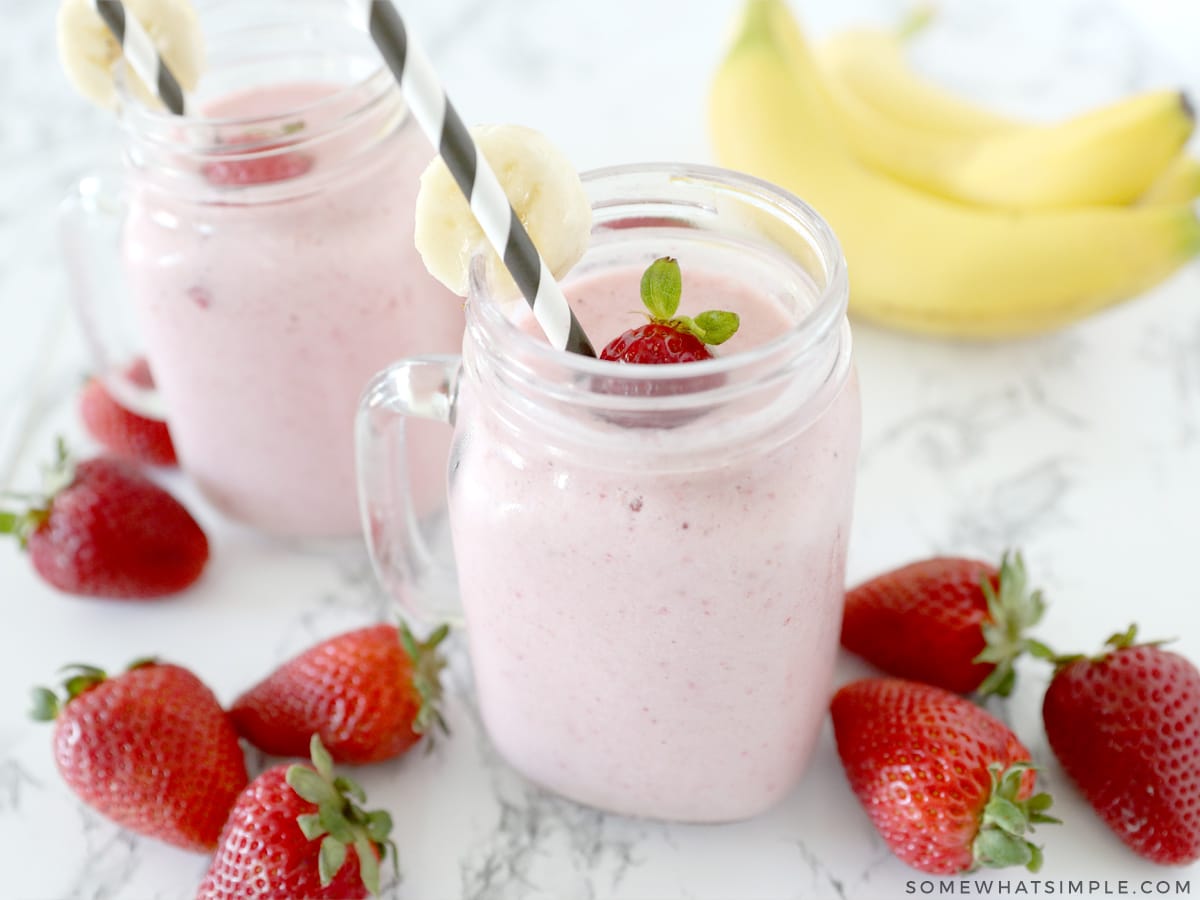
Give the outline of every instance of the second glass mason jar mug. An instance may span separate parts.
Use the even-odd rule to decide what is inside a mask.
[[[354,473],[353,424],[357,400],[367,379],[399,354],[454,351],[462,345],[462,303],[428,276],[413,245],[413,212],[419,174],[434,152],[406,109],[370,38],[354,26],[344,6],[311,0],[246,5],[227,1],[203,5],[199,14],[208,34],[208,66],[185,119],[146,107],[126,84],[118,84],[126,170],[120,177],[86,177],[66,204],[63,229],[83,322],[110,390],[139,411],[167,419],[182,467],[209,500],[231,517],[275,534],[325,536],[359,533]],[[411,463],[430,487],[417,500],[427,513],[444,506],[441,476],[449,438],[432,426],[413,443]],[[144,352],[157,387],[151,394],[125,376],[128,358]],[[102,306],[95,288],[123,286],[122,311]],[[114,328],[115,318],[132,313],[129,329]],[[125,338],[136,329],[140,348]]]
[[[845,266],[837,242],[820,217],[795,198],[750,177],[703,167],[630,166],[584,175],[595,213],[590,247],[563,286],[598,347],[616,334],[594,333],[598,318],[589,301],[616,275],[630,285],[620,311],[638,309],[637,276],[656,256],[675,256],[696,312],[744,290],[757,301],[743,310],[743,329],[760,330],[767,319],[778,323],[760,342],[710,361],[674,366],[623,366],[555,351],[532,333],[523,303],[497,299],[476,260],[463,356],[404,360],[379,375],[364,397],[359,423],[360,489],[369,546],[384,584],[421,617],[455,616],[453,589],[437,593],[432,550],[407,502],[403,452],[405,421],[422,416],[455,423],[449,480],[449,509],[457,583],[483,722],[502,756],[529,778],[578,801],[616,812],[694,822],[742,819],[771,806],[792,788],[806,766],[828,702],[838,637],[859,433],[859,400],[850,357]]]

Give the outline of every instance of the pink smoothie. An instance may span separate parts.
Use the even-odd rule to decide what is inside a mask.
[[[433,152],[413,122],[391,126],[359,110],[358,121],[296,150],[303,161],[299,175],[271,184],[215,188],[199,173],[218,156],[193,157],[184,189],[162,189],[161,181],[137,180],[124,232],[123,260],[154,376],[161,392],[182,467],[216,505],[232,517],[274,533],[305,535],[355,534],[359,529],[354,466],[353,425],[358,397],[370,375],[407,354],[458,351],[463,329],[462,304],[428,276],[413,246],[413,212],[418,175]],[[333,125],[348,110],[331,100],[340,88],[316,83],[267,87],[225,97],[204,110],[208,119],[291,114],[311,133]],[[449,435],[416,435],[414,463],[417,485],[439,485]],[[439,487],[417,501],[426,508],[438,502]],[[370,145],[387,126],[395,132]]]
[[[712,426],[733,429],[724,459],[647,472],[638,462],[671,437],[672,430],[632,430],[627,459],[548,451],[538,434],[522,439],[464,397],[459,429],[469,420],[469,437],[456,445],[457,474],[451,480],[451,522],[480,706],[489,733],[502,755],[528,778],[581,802],[627,814],[696,822],[733,820],[754,815],[775,803],[793,787],[806,765],[826,709],[837,647],[859,425],[857,384],[852,376],[810,426],[788,429],[759,445],[738,440],[736,421]],[[780,335],[793,320],[775,300],[728,276],[685,267],[682,315],[719,307],[740,313],[741,330],[716,352],[735,355]],[[601,272],[567,286],[575,311],[597,347],[639,322],[638,267]]]

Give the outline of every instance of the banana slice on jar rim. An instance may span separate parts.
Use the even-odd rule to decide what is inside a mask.
[[[568,159],[548,138],[533,129],[514,125],[485,125],[469,129],[479,149],[491,165],[517,215],[555,277],[562,279],[587,250],[591,226],[591,206],[579,176]],[[496,252],[487,246],[482,230],[441,157],[435,158],[421,176],[415,211],[415,244],[428,271],[455,294],[464,297],[468,294],[470,261],[479,251],[488,253],[488,278],[498,296],[513,297],[519,292]]]
[[[63,0],[57,15],[57,43],[60,62],[70,82],[82,96],[104,108],[115,108],[117,101],[114,79],[114,65],[122,54],[121,47],[95,10],[91,0]],[[152,39],[160,55],[185,92],[194,90],[202,70],[204,55],[202,37],[196,13],[190,0],[123,0],[127,15],[135,17]],[[133,89],[141,102],[152,107],[162,107],[155,92],[130,71]]]

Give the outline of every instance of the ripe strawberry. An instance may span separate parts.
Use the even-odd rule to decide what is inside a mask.
[[[889,674],[942,687],[953,692],[1009,695],[1015,680],[1014,661],[1027,650],[1042,656],[1051,652],[1023,634],[1040,620],[1045,607],[1040,591],[1028,591],[1024,562],[1018,553],[1010,560],[1006,555],[998,570],[986,562],[960,558],[934,558],[916,562],[873,578],[846,593],[841,640],[843,646]]]
[[[1023,836],[1035,823],[1056,821],[1043,813],[1052,803],[1048,794],[1033,794],[1036,776],[1027,750],[1004,724],[962,697],[936,687],[898,679],[865,679],[846,685],[835,694],[831,708],[837,747],[850,786],[881,835],[898,858],[920,871],[936,874],[956,874],[981,866],[1025,865],[1032,872],[1041,867],[1041,851]]]
[[[1200,671],[1189,661],[1152,643],[1135,645],[1136,628],[1132,626],[1125,634],[1113,635],[1106,643],[1112,648],[1097,658],[1062,657],[1043,700],[1043,724],[1052,750],[1092,807],[1126,845],[1143,857],[1162,864],[1187,864],[1200,860]]]
[[[212,692],[194,674],[178,666],[144,659],[110,680],[101,669],[80,665],[66,667],[72,674],[64,682],[66,697],[62,700],[47,688],[35,688],[33,718],[43,721],[55,720],[53,746],[57,766],[69,788],[90,806],[124,828],[194,851],[209,851],[215,846],[225,818],[248,778],[237,734]]]
[[[199,889],[196,900],[295,900],[299,898],[361,898],[379,892],[379,862],[390,847],[395,861],[395,848],[389,839],[392,818],[384,811],[365,812],[349,798],[365,803],[363,789],[347,777],[333,775],[331,758],[314,734],[311,745],[312,765],[281,765],[268,770],[251,782],[237,799],[222,832],[218,850]]]
[[[262,143],[263,135],[249,134],[228,143],[222,150],[230,156],[203,165],[202,172],[208,183],[218,186],[252,186],[283,181],[298,177],[306,173],[312,168],[313,158],[308,154],[297,152],[281,152],[288,145],[279,143]]]
[[[732,337],[739,325],[738,316],[733,312],[705,311],[694,318],[675,315],[680,302],[682,281],[678,262],[668,256],[654,261],[644,273],[641,282],[642,301],[649,312],[650,322],[629,330],[611,341],[601,352],[600,359],[624,363],[647,364],[684,363],[708,359],[712,356],[706,345],[720,344]]]
[[[336,762],[363,764],[389,759],[404,753],[424,735],[446,727],[437,708],[441,695],[440,674],[445,662],[437,648],[449,630],[443,624],[425,641],[419,643],[403,623],[399,627],[382,624],[345,633],[318,644],[283,665],[236,700],[229,713],[240,735],[270,755],[305,756],[312,734],[318,734]]]
[[[80,595],[124,599],[151,599],[180,591],[197,581],[208,559],[208,543],[204,532],[181,504],[127,461],[101,457],[73,465],[60,441],[57,460],[48,473],[48,499],[21,514],[0,512],[0,533],[15,534],[29,553],[35,569],[48,583],[62,591]]]
[[[711,359],[712,355],[703,341],[695,335],[678,329],[670,324],[653,321],[628,330],[610,342],[601,352],[600,359],[626,363],[645,364],[662,364],[683,363]]]
[[[146,418],[122,406],[110,393],[100,380],[92,378],[85,385],[80,397],[79,408],[82,421],[93,438],[115,455],[151,465],[175,465],[177,461],[175,452],[166,423],[158,420]],[[145,359],[135,360],[124,376],[141,388],[153,388],[153,380]]]

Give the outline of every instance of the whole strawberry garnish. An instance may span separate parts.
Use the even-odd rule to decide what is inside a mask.
[[[138,462],[153,465],[174,465],[178,462],[166,422],[144,417],[128,409],[112,396],[101,380],[92,377],[85,385],[79,399],[79,408],[82,421],[92,437],[113,454]],[[124,375],[140,388],[151,389],[154,385],[146,360],[142,357],[133,363]]]
[[[225,143],[218,151],[226,156],[207,163],[201,168],[205,179],[212,185],[240,187],[280,182],[304,175],[312,168],[313,158],[308,154],[293,150],[287,151],[288,144],[273,140],[266,135],[250,133]],[[302,129],[304,123],[292,123],[284,129],[284,134],[291,134]]]
[[[940,557],[916,562],[876,577],[846,592],[841,640],[843,646],[889,674],[942,687],[953,692],[1009,695],[1015,681],[1014,661],[1027,650],[1041,656],[1050,652],[1024,634],[1041,619],[1045,606],[1040,591],[1029,591],[1023,559],[1018,555],[1003,558],[999,570],[986,562],[962,558]]]
[[[52,586],[71,594],[120,599],[151,599],[184,590],[198,579],[208,559],[208,542],[204,533],[183,505],[127,461],[104,457],[73,464],[60,441],[56,460],[47,473],[47,497],[22,513],[0,512],[0,532],[16,535],[28,551],[35,570]]]
[[[417,640],[403,623],[399,627],[382,624],[345,633],[318,644],[283,665],[236,700],[229,713],[239,733],[257,747],[272,755],[305,756],[312,734],[318,734],[335,761],[352,764],[373,763],[401,755],[423,736],[446,727],[437,708],[441,697],[440,674],[445,664],[438,647],[448,632],[447,625],[437,629],[423,643]]]
[[[314,734],[311,744],[312,765],[282,765],[269,769],[249,784],[237,799],[222,832],[217,852],[198,890],[197,900],[297,900],[301,898],[360,898],[379,893],[379,862],[390,848],[395,862],[395,848],[389,839],[392,822],[386,811],[365,812],[353,801],[366,802],[362,789],[349,778],[334,775],[331,758]]]
[[[682,292],[682,278],[678,262],[669,256],[654,261],[645,271],[641,280],[642,301],[649,313],[648,323],[629,330],[611,341],[600,354],[601,359],[625,363],[648,364],[667,364],[693,362],[712,358],[707,345],[718,345],[729,339],[737,330],[740,320],[735,313],[723,311],[705,311],[694,318],[676,316]]]
[[[1034,795],[1035,775],[1028,751],[1004,724],[962,697],[938,687],[897,679],[864,679],[845,686],[836,693],[831,708],[837,747],[849,784],[878,831],[898,858],[920,871],[936,874],[956,874],[982,866],[1001,867],[1020,864],[1034,872],[1041,866],[1041,850],[1024,837],[1034,823],[1057,821],[1044,814],[1052,801],[1046,793]]]
[[[1132,626],[1126,633],[1112,636],[1106,643],[1111,649],[1096,658],[1062,657],[1043,700],[1043,720],[1049,743],[1058,760],[1105,823],[1136,853],[1159,864],[1188,864],[1200,859],[1200,671],[1188,660],[1153,643],[1135,644],[1136,628]]]
[[[54,720],[53,747],[56,764],[67,785],[86,803],[122,827],[194,851],[211,851],[238,793],[248,783],[243,755],[236,732],[212,692],[193,674],[182,667],[150,661],[140,661],[113,679],[96,667],[77,665],[66,667],[65,698],[45,688],[35,688],[33,718],[44,721]]]

